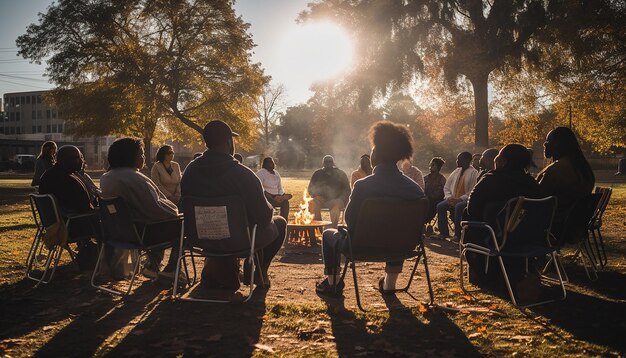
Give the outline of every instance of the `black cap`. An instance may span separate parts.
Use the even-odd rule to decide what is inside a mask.
[[[233,132],[229,125],[224,122],[220,120],[215,120],[209,122],[204,128],[203,133],[203,137],[208,148],[212,148],[227,142],[230,138],[239,136],[239,133]]]

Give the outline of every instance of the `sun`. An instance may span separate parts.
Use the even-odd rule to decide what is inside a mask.
[[[282,66],[281,70],[310,84],[315,81],[328,79],[338,76],[347,70],[352,62],[352,41],[345,31],[335,24],[328,22],[314,23],[301,24],[285,35],[280,52]]]

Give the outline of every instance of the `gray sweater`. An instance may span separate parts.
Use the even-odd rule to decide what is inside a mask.
[[[116,168],[110,170],[101,177],[100,183],[103,197],[120,197],[124,199],[132,214],[133,220],[144,223],[169,219],[178,215],[178,211],[176,205],[169,201],[161,191],[157,187],[152,180],[133,168]]]

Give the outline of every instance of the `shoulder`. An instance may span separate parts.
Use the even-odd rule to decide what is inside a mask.
[[[172,168],[180,170],[180,164],[174,161],[171,162]]]

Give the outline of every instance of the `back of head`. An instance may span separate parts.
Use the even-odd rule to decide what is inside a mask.
[[[524,172],[525,169],[529,164],[530,166],[531,158],[530,154],[525,146],[518,144],[508,144],[499,151],[498,158],[498,169],[504,169],[508,171]]]
[[[57,156],[57,160],[58,164],[63,165],[67,164],[68,160],[71,160],[73,155],[75,152],[79,152],[80,154],[80,150],[75,146],[71,145],[64,145],[58,149]]]
[[[210,122],[204,127],[203,134],[203,138],[205,142],[208,149],[215,149],[227,143],[233,137],[238,137],[239,135],[231,130],[230,126],[224,122],[220,120],[215,120]]]
[[[57,146],[55,142],[53,141],[47,141],[42,144],[42,145],[40,149],[40,152],[37,158],[41,158],[49,160],[53,160],[53,151],[56,150]]]
[[[109,163],[110,168],[135,168],[140,150],[143,148],[143,144],[141,140],[133,138],[121,138],[112,143],[109,149],[107,158]]]
[[[370,127],[369,132],[369,136],[370,142],[374,148],[375,157],[371,159],[377,163],[395,163],[403,159],[410,159],[413,154],[412,136],[406,127],[389,121],[384,120],[377,122]]]
[[[271,166],[273,163],[273,158],[271,157],[265,157],[262,162],[262,168],[269,170]]]
[[[550,140],[554,143],[555,152],[559,157],[568,157],[574,169],[585,179],[591,182],[595,182],[595,177],[590,165],[584,156],[575,134],[570,128],[564,127],[558,127],[550,132]]]

